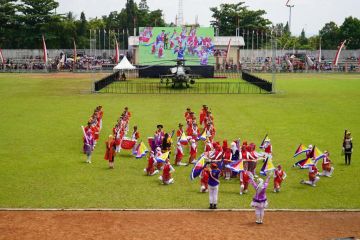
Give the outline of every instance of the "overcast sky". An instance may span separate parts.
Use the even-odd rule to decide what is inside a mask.
[[[291,0],[290,3],[295,5],[292,11],[292,32],[298,36],[304,27],[307,36],[317,34],[320,29],[329,21],[334,21],[340,26],[346,17],[351,16],[360,18],[360,0]],[[70,11],[74,12],[78,17],[81,11],[85,12],[87,18],[101,17],[103,15],[107,15],[112,11],[118,11],[125,6],[126,0],[56,0],[61,4],[57,10],[58,13],[64,13]],[[201,26],[209,26],[211,19],[211,12],[209,8],[214,6],[218,6],[222,3],[235,3],[240,1],[234,0],[183,0],[183,5],[184,21],[187,23],[194,23],[196,15]],[[287,23],[289,16],[289,9],[285,6],[286,0],[239,0],[246,3],[249,8],[253,10],[264,9],[267,13],[266,17],[274,23]],[[162,9],[165,15],[165,20],[170,23],[175,21],[175,17],[178,11],[178,0],[147,0],[149,6],[151,10]],[[137,3],[141,0],[135,0]]]

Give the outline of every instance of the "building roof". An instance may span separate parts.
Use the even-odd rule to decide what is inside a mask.
[[[240,47],[245,46],[245,43],[243,37],[239,36],[218,36],[214,37],[214,45],[217,46],[226,46],[229,44],[229,40],[231,46],[236,46]]]
[[[118,64],[112,69],[117,70],[126,70],[135,69],[135,68],[128,60],[126,56],[124,56],[122,60],[121,60],[119,64]]]

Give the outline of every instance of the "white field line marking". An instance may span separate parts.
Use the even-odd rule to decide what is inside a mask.
[[[120,209],[114,208],[0,208],[0,211],[105,211],[112,212],[110,211],[117,212],[174,212],[178,211],[187,212],[185,211],[194,212],[206,212],[210,211],[210,212],[214,211],[221,212],[251,212],[255,210],[251,209],[218,209],[214,210],[208,209],[124,209],[118,208]],[[360,209],[266,209],[267,212],[360,212]]]

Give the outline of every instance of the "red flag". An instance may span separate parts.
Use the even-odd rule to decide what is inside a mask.
[[[335,56],[333,63],[336,67],[338,64],[339,57],[341,52],[345,45],[346,41],[345,39],[343,42],[341,42],[338,48],[338,50]]]
[[[48,59],[47,56],[47,50],[45,40],[44,35],[42,35],[43,45],[43,59],[45,64],[47,64]]]
[[[73,55],[74,61],[75,64],[77,60],[77,51],[75,39],[74,38],[73,44],[74,42],[74,50],[73,54],[74,56]]]
[[[2,49],[0,49],[0,62],[3,64],[5,64],[5,60],[2,53]]]
[[[116,38],[115,41],[115,60],[116,64],[119,63],[119,48],[118,43]]]

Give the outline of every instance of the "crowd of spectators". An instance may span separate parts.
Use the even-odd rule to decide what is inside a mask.
[[[59,71],[66,70],[64,71],[83,70],[112,70],[116,63],[113,56],[108,57],[96,56],[89,56],[85,54],[77,54],[76,60],[75,62],[73,54],[59,53],[61,54],[52,58],[48,58],[47,64],[44,63],[43,56],[32,56],[17,58],[9,58],[5,60],[5,64],[0,63],[0,70],[10,71],[33,70],[42,70],[46,69],[54,71]],[[125,53],[130,62],[131,60],[131,56],[129,53]],[[120,55],[120,60],[122,59],[123,55]]]

